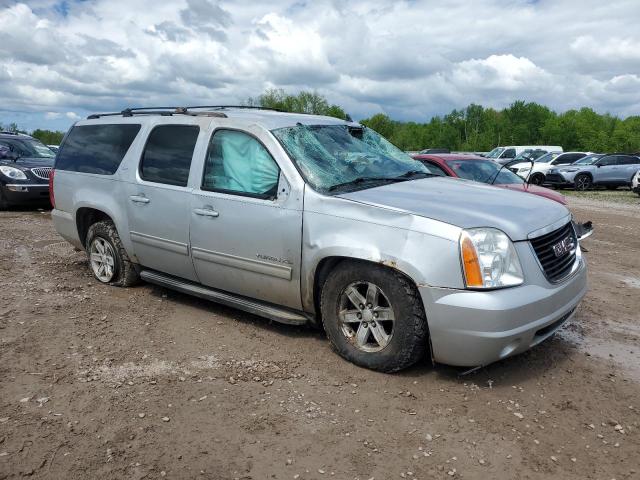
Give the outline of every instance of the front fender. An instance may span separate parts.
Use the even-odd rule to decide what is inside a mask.
[[[301,294],[304,311],[314,312],[314,285],[317,268],[323,260],[332,257],[340,257],[374,262],[398,270],[408,277],[418,286],[434,286],[448,288],[464,288],[458,246],[459,228],[403,212],[381,209],[333,197],[324,197],[321,203],[310,201],[306,195],[303,225],[301,283]],[[336,212],[329,215],[328,211]]]

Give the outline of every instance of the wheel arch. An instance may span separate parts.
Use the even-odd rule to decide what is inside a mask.
[[[86,243],[86,236],[91,225],[100,221],[111,221],[113,224],[113,219],[110,215],[99,209],[85,206],[77,209],[75,217],[76,225],[78,233],[78,237],[84,247]]]

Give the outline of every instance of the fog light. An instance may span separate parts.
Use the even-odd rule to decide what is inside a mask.
[[[20,192],[28,192],[28,187],[24,186],[14,185],[8,185],[7,188],[9,191]]]

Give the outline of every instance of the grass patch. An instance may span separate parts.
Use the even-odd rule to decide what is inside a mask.
[[[636,205],[640,203],[640,196],[628,189],[606,190],[600,190],[578,191],[568,189],[558,190],[558,191],[563,194],[568,196],[608,202],[630,204]]]

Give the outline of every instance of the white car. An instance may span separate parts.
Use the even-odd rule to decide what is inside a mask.
[[[635,174],[632,179],[631,186],[632,191],[640,195],[640,170],[638,170]]]
[[[529,179],[529,183],[536,185],[541,185],[544,181],[549,170],[554,166],[571,164],[590,154],[592,152],[570,152],[562,153],[555,150],[534,160],[533,164],[529,161],[514,164],[509,166],[509,169],[524,179]]]
[[[561,146],[535,145],[524,146],[509,146],[497,147],[490,151],[486,156],[503,165],[508,162],[516,158],[524,152],[543,151],[544,153],[554,151],[563,152],[563,148]]]

